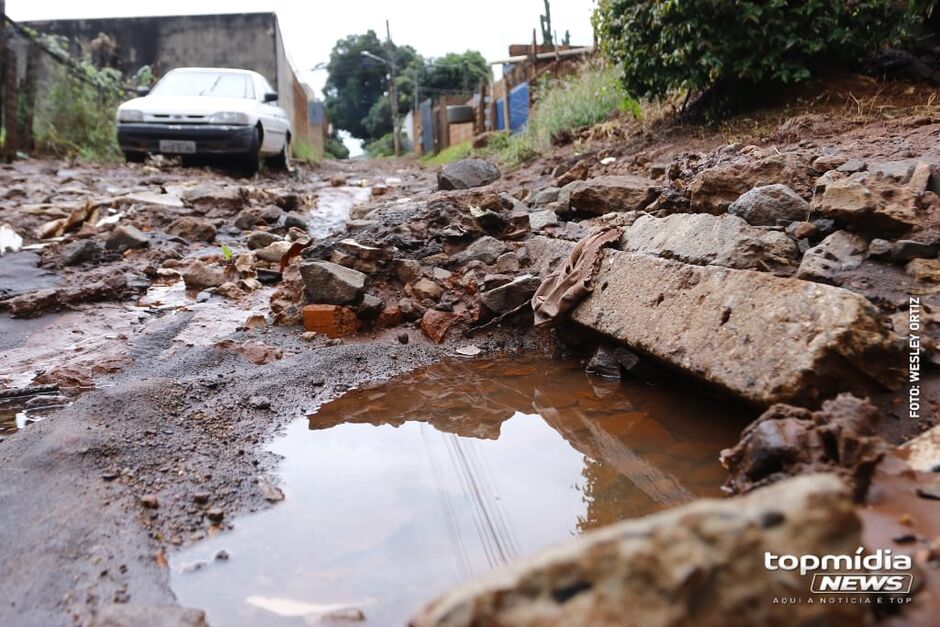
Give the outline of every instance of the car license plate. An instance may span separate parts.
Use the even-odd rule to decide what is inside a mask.
[[[193,141],[171,140],[160,140],[159,144],[160,152],[164,153],[179,154],[194,154],[196,150],[196,143]]]

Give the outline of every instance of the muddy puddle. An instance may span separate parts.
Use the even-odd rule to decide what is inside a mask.
[[[317,205],[308,213],[308,231],[313,239],[322,239],[341,230],[346,226],[352,207],[367,200],[370,196],[370,189],[366,187],[347,187],[324,187],[319,190],[317,196]]]
[[[17,431],[42,420],[57,410],[67,406],[70,400],[56,392],[43,393],[28,397],[8,398],[0,398],[0,442]]]
[[[172,557],[171,584],[182,605],[206,609],[211,625],[296,625],[331,624],[362,612],[367,626],[401,626],[426,601],[464,579],[489,570],[509,560],[605,524],[658,511],[698,497],[718,495],[725,475],[717,460],[720,449],[735,442],[749,414],[693,392],[589,378],[576,361],[457,361],[434,365],[374,387],[352,391],[289,426],[269,447],[283,458],[279,473],[286,500],[273,508],[236,519],[233,527]]]

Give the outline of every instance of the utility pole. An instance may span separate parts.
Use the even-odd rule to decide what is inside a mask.
[[[397,85],[396,84],[396,68],[393,47],[390,32],[389,20],[386,20],[387,34],[387,54],[390,76],[390,82],[389,91],[391,114],[393,127],[394,149],[394,153],[396,157],[400,156],[401,148],[401,143],[399,121]]]

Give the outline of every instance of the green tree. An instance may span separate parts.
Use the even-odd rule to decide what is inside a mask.
[[[367,56],[363,52],[385,60],[387,53],[386,47],[372,29],[363,34],[350,35],[335,44],[327,67],[328,77],[324,87],[325,102],[329,117],[335,127],[349,132],[352,136],[362,139],[376,139],[391,129],[390,121],[384,128],[371,128],[367,123],[370,112],[379,100],[387,95],[388,87],[388,66],[383,62]],[[393,46],[393,53],[398,67],[406,67],[418,56],[411,46]]]

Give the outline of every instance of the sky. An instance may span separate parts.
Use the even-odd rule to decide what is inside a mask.
[[[509,43],[529,43],[544,9],[543,0],[333,0],[326,2],[319,0],[164,0],[144,4],[122,0],[82,0],[70,2],[59,0],[6,0],[6,11],[15,21],[154,15],[171,15],[273,11],[277,13],[287,53],[299,77],[319,93],[326,78],[325,71],[309,72],[310,68],[327,60],[335,42],[349,34],[374,30],[384,37],[386,18],[390,21],[393,42],[400,45],[409,44],[425,57],[437,57],[449,52],[480,51],[489,61],[507,57]],[[553,28],[561,37],[566,30],[570,30],[572,45],[590,45],[592,41],[590,17],[595,0],[552,0],[551,5]]]

